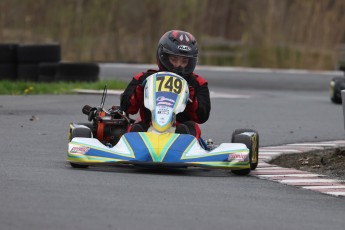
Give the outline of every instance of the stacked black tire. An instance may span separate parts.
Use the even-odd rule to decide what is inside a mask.
[[[17,56],[18,64],[17,71],[18,69],[18,80],[31,81],[42,81],[40,80],[49,81],[54,81],[55,76],[56,72],[56,65],[60,62],[61,58],[60,45],[58,44],[43,44],[39,45],[18,45],[18,52]],[[47,75],[43,75],[41,76],[40,71],[40,66],[45,66],[48,65],[51,73]]]
[[[71,63],[61,62],[61,50],[59,44],[40,44],[28,45],[6,44],[0,44],[0,80],[40,81],[41,82],[66,81],[99,81],[99,68],[98,64],[92,63]]]
[[[17,77],[17,45],[15,44],[0,44],[0,80],[15,80]]]
[[[99,79],[99,68],[98,64],[92,63],[60,63],[57,67],[57,72],[55,80],[58,81],[84,81],[91,82],[98,81]]]

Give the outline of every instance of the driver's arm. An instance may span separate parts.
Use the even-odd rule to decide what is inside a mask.
[[[210,95],[208,85],[208,83],[200,76],[193,74],[193,78],[189,82],[190,99],[186,107],[185,111],[181,114],[177,115],[177,119],[182,121],[191,120],[195,122],[200,124],[204,123],[208,120],[210,113],[211,108]]]
[[[198,121],[197,123],[201,124],[206,122],[209,118],[211,108],[210,95],[207,83],[205,83],[205,84],[196,89],[195,95],[198,106],[195,112],[198,119]]]
[[[136,114],[140,108],[143,104],[143,87],[141,84],[144,78],[145,74],[145,71],[134,76],[122,95],[120,104],[122,110],[130,114]]]

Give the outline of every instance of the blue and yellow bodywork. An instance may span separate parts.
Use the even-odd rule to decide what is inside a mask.
[[[74,138],[69,142],[68,147],[67,161],[77,164],[86,165],[102,165],[125,164],[138,164],[157,166],[176,166],[187,167],[191,166],[213,168],[220,168],[233,170],[246,169],[250,168],[249,151],[245,144],[237,143],[224,143],[210,151],[206,150],[200,145],[198,140],[194,136],[186,134],[150,132],[131,132],[123,135],[119,141],[115,146],[110,148],[104,145],[95,138]]]

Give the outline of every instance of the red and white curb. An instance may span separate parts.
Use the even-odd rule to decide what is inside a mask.
[[[297,187],[315,191],[330,195],[345,197],[345,180],[327,179],[325,175],[311,173],[294,169],[282,167],[268,163],[266,163],[282,154],[301,153],[313,150],[322,150],[330,148],[345,147],[345,140],[338,140],[340,141],[319,142],[301,143],[259,148],[259,163],[257,169],[251,172],[251,175],[259,178]]]

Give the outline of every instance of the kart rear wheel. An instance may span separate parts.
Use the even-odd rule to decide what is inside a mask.
[[[70,129],[69,141],[76,137],[83,137],[90,138],[92,137],[92,133],[90,129],[81,127],[77,127],[77,128]],[[70,165],[74,168],[88,168],[88,165],[77,164],[75,163],[70,162]]]
[[[237,129],[233,132],[231,142],[233,143],[237,143],[235,142],[234,141],[236,136],[242,133],[248,132],[250,133],[254,133],[251,135],[252,145],[253,145],[252,150],[253,148],[251,159],[251,170],[255,170],[256,169],[258,165],[259,151],[259,134],[256,130],[250,129]],[[248,148],[250,149],[249,146]]]
[[[247,175],[250,173],[251,169],[252,162],[253,146],[254,146],[253,143],[251,136],[249,136],[245,134],[238,134],[233,137],[233,143],[242,143],[246,145],[249,150],[249,156],[250,168],[246,169],[234,170],[232,170],[232,173],[238,175]]]

